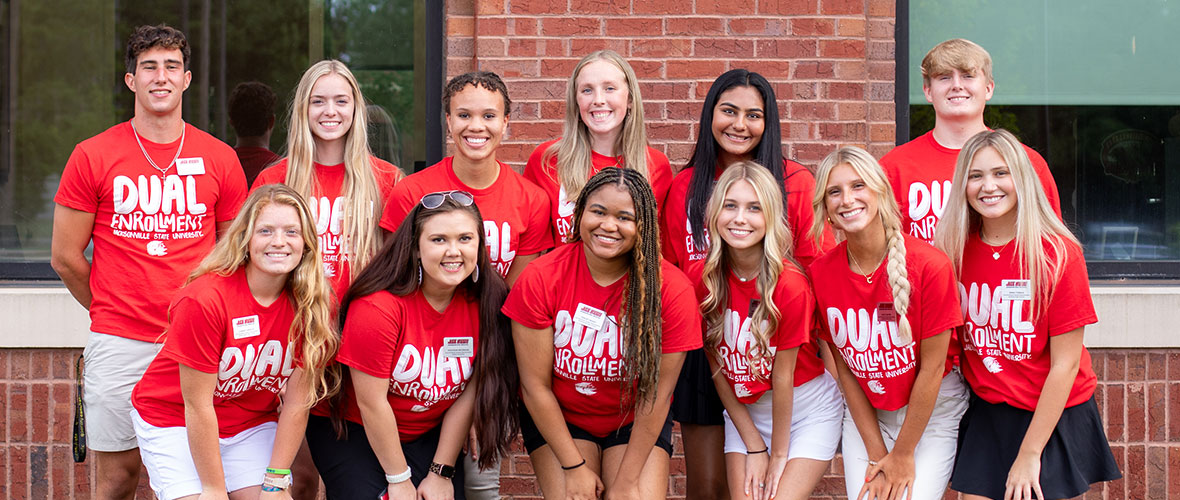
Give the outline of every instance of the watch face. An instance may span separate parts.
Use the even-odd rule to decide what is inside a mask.
[[[444,478],[449,479],[453,477],[455,470],[453,466],[444,465],[436,463],[432,463],[430,466],[430,471]]]

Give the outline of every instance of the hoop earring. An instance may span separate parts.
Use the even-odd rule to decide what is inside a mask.
[[[474,283],[478,283],[479,275],[479,268],[478,264],[477,264],[474,270],[472,281]]]
[[[419,261],[418,271],[418,275],[417,284],[420,288],[422,283],[423,279],[423,270],[421,265]]]

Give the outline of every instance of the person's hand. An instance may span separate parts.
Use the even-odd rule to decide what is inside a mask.
[[[582,465],[573,469],[563,471],[565,475],[565,485],[566,489],[565,496],[565,500],[590,500],[597,499],[603,493],[604,487],[602,482],[598,475],[586,464]]]
[[[769,462],[769,457],[767,452],[762,452],[758,453],[747,453],[745,461],[745,476],[743,479],[743,490],[747,498],[761,500],[764,496],[764,491],[768,486],[765,482],[767,469]]]
[[[866,471],[866,482],[881,472],[889,486],[888,497],[881,500],[902,500],[903,491],[906,495],[905,500],[912,500],[912,490],[915,473],[915,467],[912,452],[906,455],[895,451],[889,453]]]
[[[396,484],[389,484],[387,488],[387,492],[389,500],[417,500],[417,492],[410,479]]]
[[[203,488],[202,492],[198,495],[198,500],[228,500],[228,492],[222,487],[221,489],[209,488]]]
[[[466,446],[468,454],[471,460],[478,463],[478,441],[476,432],[473,425],[469,430]]]
[[[884,500],[888,499],[890,492],[890,486],[883,473],[878,473],[870,480],[865,482],[860,491],[857,495],[856,500]]]
[[[604,496],[604,500],[641,500],[638,482],[630,482],[626,484],[615,483],[611,488],[606,490]]]
[[[1010,470],[1006,483],[1004,500],[1033,500],[1035,494],[1037,499],[1044,498],[1039,482],[1039,475],[1041,463],[1039,454],[1020,452]]]
[[[434,473],[428,473],[426,477],[419,485],[417,489],[417,494],[419,498],[426,500],[454,500],[454,486],[453,482]]]
[[[762,500],[770,500],[775,497],[789,458],[788,456],[776,456],[772,455],[767,468],[765,478],[765,487],[761,497]]]

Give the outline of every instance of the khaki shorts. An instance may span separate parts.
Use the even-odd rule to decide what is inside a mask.
[[[115,452],[131,450],[138,447],[135,433],[130,415],[132,410],[131,399],[132,390],[163,345],[155,343],[134,340],[107,334],[91,332],[84,352],[83,398],[88,449],[101,452]]]

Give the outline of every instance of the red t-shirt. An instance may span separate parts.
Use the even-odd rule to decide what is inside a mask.
[[[577,199],[568,201],[565,188],[560,184],[556,167],[556,153],[547,164],[542,165],[542,160],[546,151],[559,141],[553,140],[542,144],[534,150],[524,168],[523,176],[543,189],[550,198],[550,214],[555,246],[563,244],[576,229],[572,227]],[[673,179],[669,161],[663,153],[649,147],[647,151],[647,165],[649,173],[649,181],[654,193],[658,209],[662,209]],[[604,168],[616,166],[622,167],[622,156],[614,157],[606,156],[592,151],[592,168],[589,174],[593,176]]]
[[[316,190],[316,198],[310,205],[316,224],[325,275],[331,283],[337,298],[342,298],[351,282],[351,271],[347,257],[341,250],[343,243],[342,236],[344,212],[347,202],[342,193],[345,176],[345,164],[323,165],[314,162]],[[397,167],[374,156],[370,156],[381,199],[373,204],[373,216],[376,217],[398,181],[400,172]],[[283,158],[279,163],[263,171],[253,185],[252,191],[265,184],[285,183],[287,171],[287,159]]]
[[[489,187],[477,190],[467,186],[455,175],[451,156],[438,163],[403,179],[392,191],[380,223],[381,228],[393,232],[424,195],[439,191],[462,190],[472,194],[484,220],[484,230],[490,259],[500,275],[506,277],[516,255],[530,255],[539,253],[553,247],[548,211],[549,201],[544,191],[503,163],[499,163],[500,171],[497,180]]]
[[[132,404],[145,421],[157,427],[181,427],[185,425],[185,412],[179,377],[179,364],[205,373],[218,374],[213,399],[220,437],[226,438],[263,423],[277,420],[279,396],[295,366],[298,355],[289,340],[294,314],[292,300],[285,292],[270,306],[259,305],[249,290],[244,267],[229,276],[222,276],[212,273],[201,276],[182,290],[169,309],[170,327],[164,346],[133,391]]]
[[[678,173],[672,183],[661,218],[662,251],[664,258],[684,271],[694,282],[699,281],[708,251],[708,234],[705,235],[705,244],[701,247],[694,246],[686,209],[688,192],[693,170],[688,168]],[[811,237],[811,228],[815,217],[811,202],[815,188],[815,177],[802,165],[790,160],[784,160],[785,189],[787,193],[787,222],[793,237],[793,256],[805,268],[816,258],[834,246],[836,240],[826,228],[822,241],[818,242]],[[718,168],[715,173],[715,179],[723,173],[724,169]],[[692,207],[703,211],[707,207]]]
[[[394,412],[401,441],[411,441],[441,424],[445,413],[461,394],[472,375],[479,337],[479,300],[467,297],[459,288],[443,313],[436,311],[418,289],[409,296],[399,296],[383,291],[359,298],[350,304],[337,361],[372,376],[389,380],[388,401]],[[359,424],[363,423],[353,388],[348,386],[344,418]]]
[[[912,342],[899,346],[897,320],[882,321],[878,319],[879,304],[893,302],[886,271],[887,259],[872,273],[873,283],[866,283],[865,277],[849,269],[845,242],[815,261],[809,269],[816,296],[821,326],[821,338],[836,346],[874,408],[889,411],[896,410],[908,404],[920,357],[920,341],[961,325],[962,320],[952,267],[948,258],[938,250],[916,238],[906,235],[904,241],[907,254],[906,266],[912,291],[907,316],[911,326]],[[945,370],[949,371],[951,356],[948,352]]]
[[[1026,279],[1019,266],[1016,244],[1004,245],[998,258],[993,257],[993,248],[981,242],[977,234],[972,234],[964,249],[960,294],[966,331],[962,336],[962,368],[966,379],[976,394],[990,403],[1003,403],[1034,412],[1051,365],[1050,338],[1098,322],[1091,298],[1087,272],[1080,247],[1065,241],[1066,258],[1061,279],[1041,285],[1053,287],[1052,299],[1036,322],[1031,321],[1032,301],[1024,298],[1005,297],[1003,281]],[[1083,346],[1078,372],[1066,403],[1070,407],[1087,401],[1094,392],[1096,381],[1088,351]],[[1056,258],[1052,245],[1046,240],[1043,248],[1050,259]],[[1013,288],[1022,290],[1017,282]]]
[[[896,147],[879,160],[891,184],[901,214],[903,230],[916,237],[933,244],[936,225],[941,217],[949,198],[956,163],[960,150],[947,148],[938,143],[931,131],[905,144]],[[1038,176],[1047,198],[1060,219],[1061,213],[1057,186],[1046,162],[1036,151],[1025,146],[1025,150]]]
[[[247,185],[251,186],[255,185],[255,180],[262,171],[268,167],[276,163],[282,159],[279,155],[265,148],[242,146],[234,148],[245,173]]]
[[[729,271],[727,281],[730,300],[724,315],[723,340],[717,351],[722,360],[717,360],[739,401],[745,404],[755,403],[766,391],[772,390],[771,372],[773,365],[770,360],[764,361],[760,371],[766,376],[760,380],[749,367],[747,353],[754,340],[751,333],[751,315],[761,297],[758,292],[756,280],[742,281]],[[811,335],[815,309],[815,301],[807,277],[788,263],[781,274],[773,293],[773,299],[781,317],[776,329],[771,335],[769,343],[772,356],[776,350],[799,347],[792,385],[797,387],[813,379],[824,371],[815,340]],[[708,293],[702,282],[697,283],[697,294],[702,302]]]
[[[567,421],[601,438],[634,421],[633,413],[622,408],[623,386],[624,340],[620,337],[617,319],[624,296],[626,277],[608,286],[600,286],[593,279],[585,261],[584,244],[562,246],[532,262],[518,279],[502,309],[504,314],[524,326],[535,329],[553,328],[554,358],[552,389]],[[662,266],[661,302],[662,306],[662,353],[672,353],[692,350],[702,347],[699,312],[692,287],[682,272],[665,262]],[[593,308],[590,312],[605,317],[597,330],[581,318],[588,315],[577,314],[579,306]]]
[[[93,296],[90,313],[92,331],[143,341],[159,342],[166,327],[166,307],[189,274],[214,247],[217,223],[232,220],[246,197],[245,177],[233,149],[205,132],[185,123],[183,151],[165,176],[149,164],[137,143],[130,122],[124,122],[78,144],[67,161],[55,199],[56,204],[96,215],[92,234],[94,249],[89,285]],[[139,138],[156,165],[166,166],[174,159],[181,140],[163,145]]]

